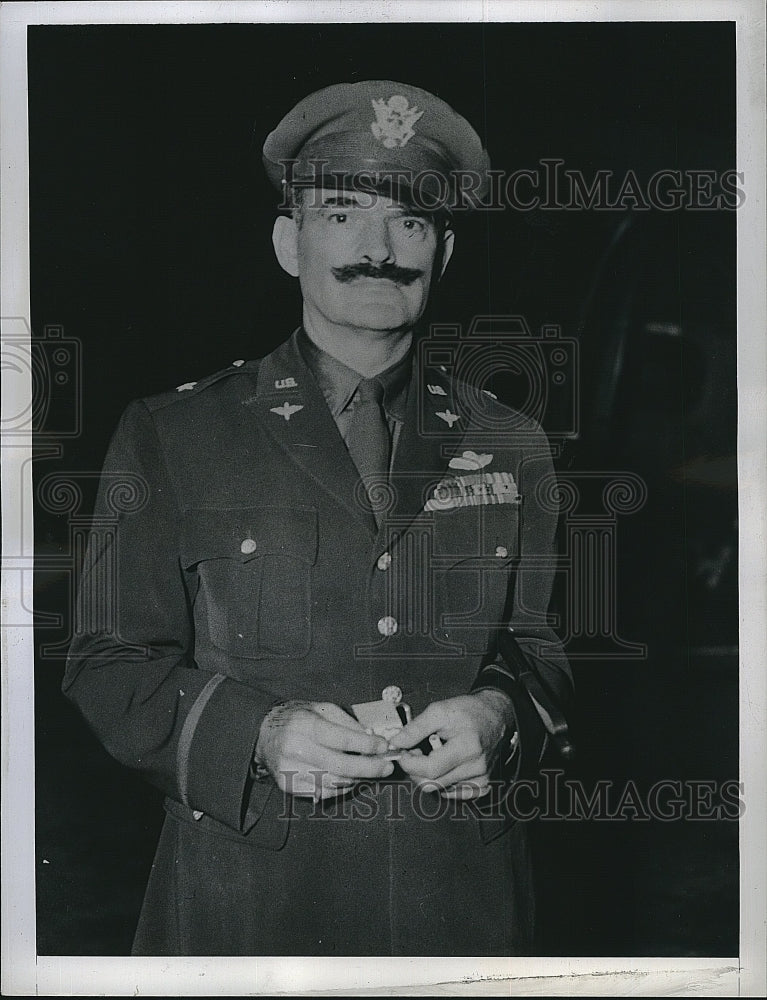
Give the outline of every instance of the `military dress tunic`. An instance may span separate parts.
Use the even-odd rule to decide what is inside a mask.
[[[135,502],[120,509],[114,531],[94,533],[85,561],[79,601],[80,624],[67,666],[63,687],[110,753],[164,791],[166,816],[136,933],[135,955],[251,954],[486,955],[521,954],[530,950],[534,904],[525,825],[503,812],[416,790],[402,772],[384,781],[362,781],[354,794],[316,804],[254,777],[253,756],[263,718],[276,702],[289,699],[332,702],[344,707],[381,698],[382,689],[397,684],[415,716],[430,703],[491,685],[505,665],[493,653],[496,632],[510,623],[520,647],[552,690],[566,700],[571,680],[566,660],[547,619],[556,518],[550,450],[538,425],[483,394],[481,404],[447,371],[414,366],[389,483],[375,494],[381,526],[366,505],[360,479],[295,335],[270,355],[128,407],[109,447],[96,517],[114,517],[113,490],[121,475],[135,485]],[[522,689],[514,700],[522,751],[539,756],[544,728]],[[116,606],[116,627],[109,628],[105,602]]]

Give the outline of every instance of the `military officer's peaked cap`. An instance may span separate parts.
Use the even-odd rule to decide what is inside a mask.
[[[278,189],[286,184],[298,188],[353,186],[359,190],[384,189],[393,184],[398,193],[404,187],[422,207],[468,208],[478,204],[487,186],[490,161],[479,137],[470,123],[442,100],[425,90],[399,82],[374,80],[333,85],[303,98],[267,137],[263,149],[263,159],[269,178]]]

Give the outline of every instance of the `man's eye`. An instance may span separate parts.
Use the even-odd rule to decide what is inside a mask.
[[[346,213],[335,212],[337,213],[333,213],[329,216],[330,220],[331,220],[337,223],[343,223],[347,221],[348,217]]]
[[[425,231],[426,226],[423,219],[415,217],[407,218],[402,220],[402,225],[404,229],[408,231],[421,233]]]

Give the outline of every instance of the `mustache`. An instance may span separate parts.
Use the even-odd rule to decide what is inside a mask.
[[[385,263],[378,266],[365,262],[354,264],[331,268],[333,275],[340,282],[347,283],[361,277],[380,279],[386,279],[400,285],[409,285],[424,274],[420,269],[407,268]]]

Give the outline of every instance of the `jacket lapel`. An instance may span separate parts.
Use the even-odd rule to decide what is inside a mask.
[[[256,397],[248,402],[256,410],[263,426],[281,449],[325,490],[329,493],[374,534],[376,530],[375,521],[358,501],[359,475],[342,439],[316,380],[298,350],[295,335],[260,362]]]
[[[308,475],[340,503],[374,535],[377,531],[374,518],[361,502],[359,474],[344,444],[317,382],[301,356],[295,335],[260,362],[255,396],[247,401],[257,412],[262,425],[280,448]],[[457,453],[470,429],[470,419],[451,378],[437,369],[422,369],[414,362],[408,395],[407,412],[395,454],[391,477],[395,504],[381,524],[402,529],[419,515],[438,482],[447,474],[450,458]]]

